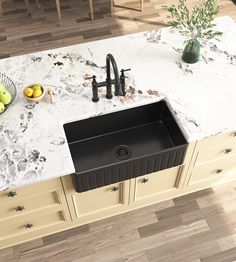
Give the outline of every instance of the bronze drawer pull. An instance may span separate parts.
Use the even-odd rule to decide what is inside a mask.
[[[26,230],[27,229],[31,229],[33,226],[33,224],[29,223],[28,223],[24,226]]]
[[[141,181],[141,183],[147,183],[149,180],[149,178],[143,178]]]
[[[236,137],[236,132],[234,132],[233,135],[233,137]]]
[[[217,168],[216,173],[219,174],[223,172],[223,169],[218,169]]]
[[[21,212],[26,209],[25,208],[24,206],[23,206],[18,206],[15,208],[16,212]]]
[[[17,195],[16,191],[10,191],[7,195],[7,197],[15,197]]]
[[[232,149],[230,148],[228,148],[223,151],[225,152],[223,153],[228,154],[232,152]]]
[[[119,188],[117,187],[112,187],[111,190],[111,192],[115,192],[119,190]]]

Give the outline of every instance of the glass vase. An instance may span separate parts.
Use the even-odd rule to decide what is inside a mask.
[[[201,45],[200,45],[199,41],[195,40],[190,40],[186,45],[183,52],[182,59],[187,63],[197,63],[195,62],[199,61],[200,53],[200,49]]]

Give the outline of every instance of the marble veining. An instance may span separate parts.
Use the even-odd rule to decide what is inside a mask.
[[[233,120],[232,116],[236,109],[235,99],[236,95],[236,25],[229,17],[217,18],[217,28],[224,33],[220,42],[214,41],[204,44],[199,62],[190,66],[181,60],[183,47],[183,37],[169,28],[164,28],[148,32],[135,34],[99,41],[51,50],[0,60],[0,72],[5,73],[16,83],[18,95],[15,102],[7,111],[0,115],[0,191],[48,179],[74,173],[74,168],[63,128],[64,123],[78,120],[161,100],[166,99],[175,114],[176,118],[188,141],[192,141],[216,134],[228,130],[236,129],[236,121]],[[91,82],[85,78],[97,75],[97,81],[105,81],[105,58],[107,53],[112,53],[116,59],[119,68],[131,68],[132,70],[127,74],[126,87],[126,97],[115,97],[111,100],[105,99],[105,87],[99,90],[100,101],[96,104],[91,101],[92,95]],[[48,95],[39,103],[28,102],[23,96],[22,91],[24,87],[34,83],[41,83],[46,89],[50,87],[54,90],[56,103],[50,104]]]

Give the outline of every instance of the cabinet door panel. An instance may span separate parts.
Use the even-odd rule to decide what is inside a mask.
[[[107,209],[114,208],[118,206],[123,205],[124,202],[123,197],[123,188],[122,183],[118,183],[116,184],[115,184],[96,189],[81,193],[74,194],[72,197],[74,204],[76,207],[76,213],[78,217],[90,214]]]
[[[20,199],[32,197],[30,196],[34,195],[39,194],[52,188],[59,188],[62,186],[61,183],[60,178],[55,178],[57,179],[52,179],[48,181],[37,183],[32,185],[28,185],[23,187],[10,190],[5,190],[7,191],[0,192],[0,206],[7,203],[9,204],[15,202],[15,201]]]
[[[218,159],[220,159],[225,158],[226,160],[231,157],[234,157],[236,162],[236,141],[235,144],[231,143],[232,144],[223,144],[205,147],[200,149],[198,153],[197,160],[196,158],[195,166]]]
[[[160,195],[167,192],[167,191],[171,191],[175,190],[178,186],[179,176],[181,168],[179,167],[180,166],[168,169],[154,173],[137,178],[136,177],[135,186],[135,197],[134,201],[138,201],[143,199],[145,198],[149,198]]]
[[[71,176],[61,177],[64,186],[68,203],[71,213],[73,221],[78,224],[82,224],[86,223],[114,215],[122,212],[127,208],[129,200],[129,194],[130,180],[126,181],[95,189],[81,193],[77,193],[74,188],[72,181]]]
[[[19,235],[26,234],[30,232],[40,230],[46,227],[51,227],[58,224],[58,223],[62,223],[65,219],[63,215],[62,211],[58,211],[46,215],[40,216],[39,212],[38,215],[39,216],[26,218],[22,221],[20,221],[16,223],[10,224],[6,226],[2,227],[0,227],[0,240],[14,237]]]
[[[216,146],[217,145],[229,145],[227,144],[235,145],[236,141],[236,130],[233,131],[225,132],[214,136],[208,137],[198,141],[197,143],[200,148]]]
[[[188,184],[190,185],[203,182],[203,181],[210,180],[214,180],[216,179],[221,180],[228,179],[228,177],[232,175],[235,176],[236,172],[236,161],[234,157],[231,157],[226,160],[224,159],[214,161],[210,162],[207,164],[196,167],[193,170]]]
[[[5,203],[7,204],[1,206],[0,220],[1,222],[6,219],[14,218],[16,219],[21,216],[24,215],[30,215],[31,213],[40,209],[43,211],[45,209],[51,207],[55,205],[59,205],[61,204],[60,197],[58,196],[63,195],[63,192],[59,189],[51,190],[48,192],[43,192],[43,194],[35,195],[34,195],[30,197],[21,199],[16,199],[13,203],[11,200],[11,203]],[[4,201],[7,202],[9,201]]]

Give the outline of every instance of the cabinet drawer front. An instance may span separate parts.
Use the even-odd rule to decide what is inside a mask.
[[[44,228],[49,227],[60,224],[60,223],[64,223],[65,219],[64,216],[63,211],[55,211],[57,212],[50,213],[46,215],[42,216],[38,213],[38,215],[32,218],[26,218],[23,220],[14,224],[8,224],[7,226],[1,227],[0,225],[0,240],[5,240],[9,238],[12,238],[17,236],[26,234],[38,231]]]
[[[155,195],[157,195],[166,191],[172,190],[176,189],[177,185],[178,185],[179,175],[181,167],[178,167],[180,166],[169,169],[168,169],[154,173],[137,178],[136,178],[135,199],[137,200]]]
[[[53,206],[54,205],[60,205],[61,203],[60,198],[60,194],[62,194],[62,191],[58,189],[59,190],[48,191],[50,192],[44,192],[43,194],[39,195],[34,195],[31,197],[29,197],[21,199],[16,199],[13,204],[13,202],[4,204],[6,205],[1,205],[0,221],[11,218],[17,218],[23,215],[26,215],[30,213],[35,210],[42,209],[42,210]]]
[[[39,194],[41,192],[51,188],[58,188],[62,187],[61,183],[60,178],[56,178],[56,179],[49,180],[44,182],[38,183],[31,185],[26,186],[19,188],[0,192],[0,206],[5,204],[9,204],[14,202],[14,201],[19,199],[31,197],[33,195]]]
[[[234,157],[236,161],[236,140],[235,143],[227,144],[222,144],[211,146],[205,147],[199,150],[195,164],[195,166],[214,160],[222,158],[225,158],[226,160],[231,157]]]
[[[72,199],[75,209],[77,218],[78,217],[79,217],[91,214],[100,211],[117,207],[118,206],[123,205],[124,200],[123,197],[124,183],[122,182],[100,188],[89,191],[88,191],[81,193],[76,193],[72,195]]]
[[[226,159],[228,160],[222,159],[215,161],[213,161],[208,164],[202,165],[196,168],[194,168],[194,170],[191,175],[190,179],[189,184],[193,184],[204,181],[205,180],[218,178],[223,180],[225,177],[227,180],[227,176],[234,175],[236,175],[236,161],[234,157],[230,157],[232,158]]]
[[[219,145],[227,145],[229,144],[233,146],[234,145],[236,145],[236,130],[232,131],[226,132],[210,137],[208,137],[199,141],[198,142],[199,147],[203,148],[205,147],[209,147]]]

